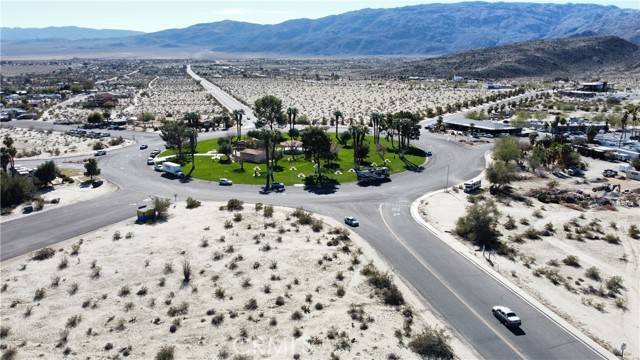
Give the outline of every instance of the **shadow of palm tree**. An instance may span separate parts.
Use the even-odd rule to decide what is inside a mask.
[[[315,174],[314,176],[309,176],[305,178],[305,183],[304,190],[316,194],[321,195],[332,194],[336,192],[339,188],[339,182],[335,179],[324,176],[323,175],[321,183]]]

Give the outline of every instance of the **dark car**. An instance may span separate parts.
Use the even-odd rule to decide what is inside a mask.
[[[605,169],[603,172],[603,176],[606,177],[616,177],[618,174],[618,172],[614,170],[610,169]]]
[[[271,189],[272,191],[281,192],[285,191],[285,186],[283,183],[279,182],[275,182],[271,184]]]
[[[140,145],[139,149],[142,150],[144,150],[148,148],[149,147],[145,144],[141,144],[143,145]]]
[[[345,217],[344,222],[348,225],[353,227],[357,227],[359,226],[359,222],[356,217],[351,216],[347,216],[349,217]]]

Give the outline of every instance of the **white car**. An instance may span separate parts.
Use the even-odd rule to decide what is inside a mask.
[[[230,186],[234,183],[230,180],[225,178],[221,178],[219,181],[219,185],[224,186]]]
[[[496,318],[497,318],[504,324],[509,327],[517,327],[521,325],[521,320],[512,310],[505,306],[495,306],[492,308],[492,312]]]
[[[159,163],[154,165],[154,170],[160,172],[164,171],[163,170],[163,167],[161,163]]]
[[[147,165],[154,165],[155,163],[155,158],[153,157],[148,157],[147,160]]]
[[[344,222],[348,225],[353,227],[357,227],[359,226],[359,222],[355,217],[349,216],[347,217],[345,217]]]

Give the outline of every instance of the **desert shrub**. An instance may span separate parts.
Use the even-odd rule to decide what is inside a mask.
[[[606,234],[603,238],[607,243],[614,244],[620,244],[620,238],[617,236],[613,234]]]
[[[237,199],[229,199],[226,206],[226,210],[231,212],[234,211],[239,211],[243,210],[243,206],[244,202]]]
[[[574,255],[567,255],[562,261],[565,265],[575,267],[580,267],[580,265],[578,257]]]
[[[155,356],[155,360],[173,360],[174,358],[175,347],[173,346],[165,345],[167,346],[162,346]]]
[[[293,337],[296,338],[300,338],[298,337],[302,336],[302,332],[300,328],[296,327],[294,327],[293,333]]]
[[[187,284],[191,281],[192,275],[192,269],[190,263],[190,262],[185,259],[182,264],[183,282],[183,284]]]
[[[504,226],[505,229],[510,230],[517,228],[517,226],[513,217],[509,215],[507,215],[507,219],[503,226]]]
[[[247,310],[254,310],[258,309],[258,304],[256,299],[255,298],[252,298],[244,305],[244,309]]]
[[[263,208],[263,203],[257,202],[256,204],[255,202],[255,206],[254,208],[256,212],[258,212],[262,210]]]
[[[1,359],[4,360],[12,360],[16,359],[17,355],[17,351],[16,348],[12,347],[8,347],[3,351]]]
[[[75,295],[77,293],[78,289],[79,288],[78,283],[75,282],[70,285],[68,292],[71,295]]]
[[[226,220],[224,224],[224,228],[227,229],[229,229],[233,227],[233,223],[229,220]]]
[[[619,291],[623,289],[624,289],[623,281],[622,277],[616,275],[609,278],[605,283],[606,288],[611,291],[615,293],[621,292]]]
[[[443,328],[439,330],[431,327],[426,327],[421,333],[416,335],[409,343],[408,345],[411,350],[425,358],[440,359],[453,359],[454,355],[452,347],[448,344],[450,337],[445,332]]]
[[[616,307],[621,308],[619,309],[626,310],[627,308],[627,303],[625,299],[620,297],[615,300],[615,303]]]
[[[241,222],[243,218],[242,214],[240,213],[234,213],[233,221],[237,222]]]
[[[530,225],[530,224],[529,220],[525,218],[521,218],[519,222],[521,222],[519,223],[526,226]]]
[[[121,239],[122,237],[121,232],[119,231],[115,231],[112,237],[113,242],[114,241],[117,241]]]
[[[311,225],[312,231],[316,232],[320,232],[321,231],[323,227],[323,223],[321,220],[317,219],[313,219]]]
[[[188,197],[186,200],[186,208],[189,209],[197,208],[197,207],[201,206],[201,202],[192,198],[193,197]]]
[[[67,319],[65,327],[68,328],[75,328],[80,323],[81,319],[82,319],[80,315],[73,315]]]
[[[298,312],[297,310],[292,313],[291,318],[293,320],[301,320],[303,316],[303,315],[299,310]]]
[[[337,287],[336,294],[339,297],[343,297],[346,293],[346,292],[343,286],[340,285]]]
[[[637,225],[634,224],[629,227],[628,234],[631,238],[636,239],[640,239],[640,230]]]
[[[0,339],[4,339],[5,338],[11,333],[11,329],[10,327],[5,325],[6,326],[0,326]]]
[[[167,316],[173,317],[181,315],[186,315],[188,312],[188,303],[184,302],[183,302],[178,306],[170,306],[167,312]]]
[[[556,267],[560,266],[559,261],[556,259],[549,259],[551,260],[547,261],[547,265]]]
[[[283,306],[285,304],[285,300],[283,296],[278,296],[275,301],[275,304],[278,306]]]
[[[216,326],[217,327],[221,325],[224,320],[224,314],[220,313],[214,315],[211,320],[212,325]]]
[[[130,290],[128,286],[126,285],[125,285],[121,287],[118,293],[118,296],[123,297],[125,297],[129,295],[130,294]]]
[[[540,234],[539,231],[538,231],[532,227],[530,227],[526,229],[523,234],[526,238],[534,240],[540,238]]]
[[[33,260],[40,261],[48,259],[54,256],[55,254],[55,250],[51,248],[48,247],[44,247],[34,252],[31,258]]]
[[[599,270],[594,266],[593,266],[586,269],[585,274],[586,277],[596,281],[600,281],[601,280],[601,276]]]
[[[34,301],[38,301],[42,299],[46,296],[46,289],[44,288],[39,288],[35,291],[33,299]]]
[[[404,299],[402,294],[399,290],[394,284],[390,288],[384,289],[382,295],[384,303],[388,305],[395,306],[401,305],[404,304]]]
[[[269,218],[273,216],[274,210],[273,206],[271,205],[266,205],[264,206],[263,215],[264,217]]]

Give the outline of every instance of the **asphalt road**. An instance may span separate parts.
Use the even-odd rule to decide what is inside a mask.
[[[358,217],[362,225],[354,230],[366,239],[392,266],[397,274],[405,280],[486,359],[597,359],[599,355],[515,294],[457,253],[413,220],[410,213],[410,204],[421,195],[444,187],[446,182],[451,185],[476,176],[484,167],[484,153],[490,148],[489,144],[467,146],[445,136],[423,133],[421,139],[413,144],[435,154],[421,172],[406,172],[392,176],[392,181],[378,186],[363,187],[356,184],[343,184],[335,193],[322,195],[307,191],[301,187],[288,187],[284,193],[261,195],[257,186],[237,185],[222,187],[214,183],[197,180],[185,183],[162,177],[145,163],[148,152],[155,147],[161,148],[161,142],[157,134],[122,132],[124,136],[149,145],[149,150],[139,151],[137,145],[113,151],[98,160],[104,177],[119,186],[119,191],[97,199],[7,222],[1,225],[1,256],[3,260],[127,219],[133,220],[137,203],[155,195],[184,200],[188,195],[200,200],[225,201],[233,197],[249,202],[260,202],[293,207],[303,204],[306,209],[338,219],[350,215]],[[491,307],[498,304],[510,306],[523,320],[522,332],[512,332],[500,324],[491,313]],[[67,166],[81,166],[76,157],[60,160]],[[43,122],[20,122],[21,126],[52,127]],[[221,132],[204,136],[223,136]]]

